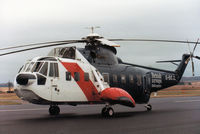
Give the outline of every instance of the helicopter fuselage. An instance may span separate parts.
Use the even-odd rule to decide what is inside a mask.
[[[83,49],[79,49],[79,50],[88,61],[95,67],[100,71],[104,78],[105,82],[109,83],[110,87],[118,87],[123,89],[127,91],[134,99],[136,103],[148,103],[150,96],[151,93],[177,84],[182,76],[183,73],[187,65],[184,61],[190,56],[188,55],[183,56],[182,61],[179,66],[179,70],[176,70],[176,72],[145,67],[135,66],[133,64],[125,63],[119,58],[116,56],[116,52],[114,48],[112,47],[104,46],[100,46],[95,48],[90,46]]]

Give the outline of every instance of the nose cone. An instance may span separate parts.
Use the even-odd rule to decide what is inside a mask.
[[[35,75],[31,74],[19,74],[16,78],[16,80],[17,84],[22,85],[27,85],[29,80],[32,79],[36,79]]]

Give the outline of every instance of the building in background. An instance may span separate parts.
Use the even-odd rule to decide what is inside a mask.
[[[13,93],[14,91],[13,87],[13,83],[11,82],[7,82],[9,83],[1,83],[0,86],[0,93],[7,93],[5,92],[9,93]]]

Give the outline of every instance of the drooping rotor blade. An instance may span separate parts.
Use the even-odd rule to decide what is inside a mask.
[[[14,46],[10,47],[0,48],[0,50],[5,50],[18,48],[27,47],[36,46],[48,44],[61,43],[67,42],[71,41],[69,42],[74,41],[79,41],[77,40],[64,40],[62,41],[57,41],[47,42],[37,43],[22,45]]]
[[[194,52],[198,43],[199,39],[200,38],[198,38],[196,43],[193,49],[193,52],[192,52],[194,55]]]
[[[167,60],[165,61],[156,61],[156,63],[160,63],[171,62],[181,62],[181,60]]]
[[[167,60],[165,61],[156,61],[156,63],[171,63],[177,66],[178,66],[177,62],[181,62],[181,60]]]
[[[1,54],[0,55],[1,56],[12,54],[26,51],[37,49],[50,47],[63,45],[75,43],[81,43],[86,41],[83,40],[74,40],[76,41],[71,41],[59,43],[52,44],[48,45],[35,47],[24,49],[13,51]]]
[[[123,62],[121,63],[127,65],[128,65],[136,67],[140,67],[141,68],[153,70],[158,71],[166,72],[170,73],[174,73],[176,72],[172,71],[161,69],[150,67],[145,66],[141,65],[134,64]]]
[[[148,42],[165,42],[180,43],[186,43],[197,44],[195,43],[200,44],[199,42],[189,41],[189,42],[181,40],[161,40],[147,39],[107,39],[110,41],[133,41]]]

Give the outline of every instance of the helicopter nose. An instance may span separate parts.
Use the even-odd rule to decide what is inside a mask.
[[[36,79],[35,75],[31,74],[19,74],[16,78],[16,80],[17,84],[22,85],[27,85],[30,79]]]

